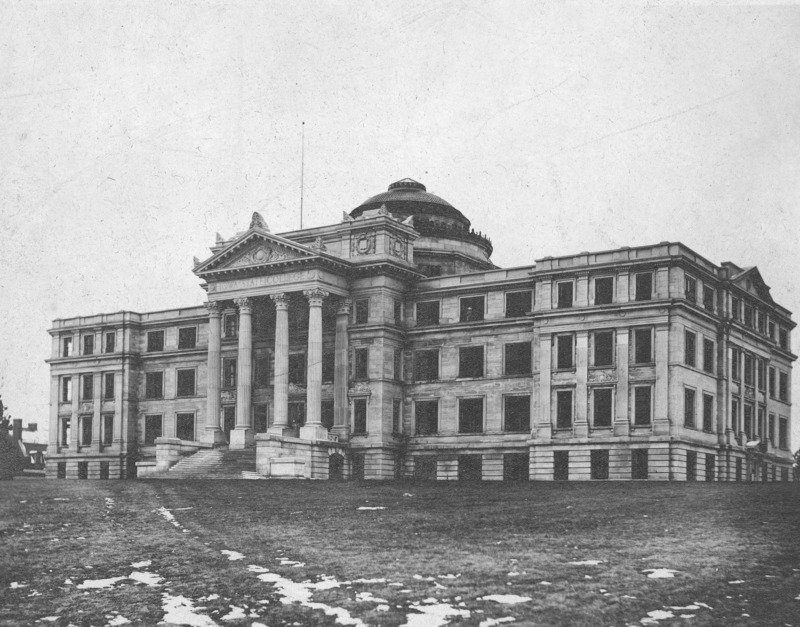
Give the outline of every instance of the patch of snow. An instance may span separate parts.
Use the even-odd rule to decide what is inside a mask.
[[[521,574],[517,571],[511,571],[507,573],[507,576],[512,577],[518,576]]]
[[[16,589],[28,587],[28,584],[22,584],[18,582],[11,582],[10,586],[8,586],[12,589]]]
[[[656,569],[648,569],[641,571],[644,573],[648,573],[648,578],[673,578],[679,571],[671,569],[665,568],[660,568]]]
[[[392,583],[387,584],[392,587],[403,587],[404,584],[396,582],[392,582]]]
[[[249,565],[248,567],[248,571],[253,572],[260,573],[269,572],[268,569],[261,566],[255,565]]]
[[[388,603],[389,602],[385,599],[374,597],[371,592],[366,591],[364,592],[360,592],[356,594],[356,601],[363,602]]]
[[[705,603],[696,601],[694,601],[693,604],[697,606],[705,608],[709,610],[713,610],[713,608]]]
[[[73,582],[70,578],[66,578],[64,582],[65,585],[72,585],[73,583]]]
[[[552,583],[548,581],[542,581],[538,583],[541,585],[548,586],[552,585]]]
[[[220,550],[221,553],[227,556],[230,561],[235,561],[239,560],[244,559],[244,555],[236,551],[226,550]]]
[[[683,606],[668,606],[668,610],[683,611],[696,610],[700,609],[700,606],[695,604],[689,604],[691,605]]]
[[[496,595],[488,595],[483,597],[479,597],[478,600],[491,601],[502,604],[516,604],[526,602],[531,600],[531,597],[522,597],[524,596],[505,594],[507,595],[494,594]]]
[[[149,566],[152,564],[151,560],[146,560],[138,562],[132,563],[129,565],[134,568],[144,568]]]
[[[342,586],[342,583],[332,577],[323,575],[320,581],[319,581],[311,585],[317,590],[326,590]]]
[[[69,501],[69,498],[57,497],[52,500],[56,501]]]
[[[728,584],[733,585],[737,585],[742,584],[745,582],[742,580],[732,580],[734,581],[729,581]]]
[[[133,580],[139,583],[154,587],[159,586],[163,578],[154,573],[143,571],[134,571],[129,575],[129,579]]]
[[[231,611],[226,615],[221,617],[221,620],[235,620],[242,619],[247,617],[243,609],[233,605],[230,605]]]
[[[585,560],[581,561],[577,561],[569,562],[570,565],[579,566],[594,566],[603,563],[602,560]]]
[[[655,610],[654,611],[648,612],[648,616],[639,620],[643,624],[655,624],[659,621],[664,620],[671,618],[675,618],[674,614],[671,611]]]
[[[450,617],[470,618],[470,610],[459,609],[455,608],[448,604],[436,602],[436,599],[426,599],[423,603],[430,603],[425,605],[421,605],[417,603],[412,604],[409,608],[421,613],[408,614],[406,618],[407,622],[402,627],[439,627],[448,623]]]
[[[174,526],[179,529],[184,530],[185,533],[188,533],[188,530],[183,529],[182,525],[181,525],[170,511],[163,506],[156,510],[159,515]]]
[[[263,623],[257,622],[252,622],[250,626],[251,627],[267,627],[267,625]]]
[[[589,575],[584,575],[584,579],[593,579],[593,577]]]
[[[462,574],[458,573],[460,574],[452,574],[438,575],[439,578],[444,579],[453,579],[460,578]]]
[[[122,580],[127,578],[123,576],[115,577],[105,579],[91,580],[86,580],[77,586],[78,589],[100,589],[113,587],[113,585]]]
[[[60,617],[58,616],[48,616],[38,619],[41,621],[53,622],[57,621]]]
[[[281,565],[285,566],[300,567],[304,567],[306,563],[290,560],[286,558],[278,558]]]
[[[20,500],[19,503],[22,504],[27,503],[27,500]]]
[[[163,620],[166,623],[171,623],[179,625],[188,625],[191,627],[216,627],[217,623],[207,616],[195,613],[195,609],[191,600],[179,595],[175,596],[164,593],[162,596],[162,608],[165,614]]]
[[[110,620],[108,623],[109,626],[114,627],[122,625],[130,624],[132,622],[122,615],[118,615]]]
[[[434,577],[424,577],[418,574],[414,574],[416,575],[413,575],[413,579],[417,580],[428,581],[434,581]]]
[[[386,604],[380,604],[375,607],[375,610],[381,612],[385,612],[389,610],[390,606]]]
[[[404,493],[403,496],[406,497],[412,497],[415,496],[411,493]]]
[[[679,614],[680,618],[688,619],[689,618],[693,618],[697,616],[694,614]]]
[[[361,578],[362,579],[357,579],[350,582],[343,582],[343,585],[353,583],[371,584],[378,583],[386,583],[386,578],[375,578],[371,579]]]
[[[492,627],[499,624],[506,623],[515,622],[516,618],[510,616],[494,619],[490,618],[480,622],[478,627]]]
[[[374,507],[369,507],[364,506],[356,508],[359,510],[382,510],[386,509],[386,508],[382,506]]]

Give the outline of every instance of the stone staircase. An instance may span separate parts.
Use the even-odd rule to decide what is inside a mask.
[[[256,472],[256,449],[230,450],[226,448],[205,449],[184,458],[165,472],[156,473],[147,478],[160,479],[266,479]]]

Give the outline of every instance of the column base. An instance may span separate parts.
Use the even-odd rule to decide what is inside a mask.
[[[267,434],[282,437],[296,437],[296,431],[292,428],[287,425],[272,425],[267,430]]]
[[[303,440],[313,440],[311,441],[319,440],[328,441],[328,430],[320,424],[313,424],[311,425],[306,425],[300,428],[299,433],[299,438]]]
[[[207,429],[205,433],[204,432],[203,442],[210,444],[214,446],[225,444],[227,443],[224,432],[220,428],[216,427],[218,428]]]
[[[254,446],[255,442],[255,433],[253,429],[249,428],[237,428],[232,429],[230,436],[229,449],[243,449],[249,447]]]
[[[348,425],[342,425],[338,426],[334,425],[330,430],[330,434],[333,435],[338,436],[338,442],[348,442],[350,433]]]

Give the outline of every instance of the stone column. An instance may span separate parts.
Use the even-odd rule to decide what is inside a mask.
[[[288,424],[289,351],[288,302],[288,296],[283,293],[269,295],[276,308],[274,365],[274,403],[273,414],[274,418],[272,426],[268,430],[269,434],[281,436],[292,434]]]
[[[347,393],[348,389],[348,355],[349,345],[348,326],[352,303],[351,299],[344,299],[337,310],[336,324],[335,347],[334,396],[334,426],[331,432],[338,436],[340,441],[346,440],[349,435],[349,409]]]
[[[304,294],[309,301],[309,315],[307,361],[307,390],[306,423],[300,430],[300,438],[310,440],[327,440],[328,433],[321,421],[322,360],[322,301],[330,294],[322,289],[315,288],[310,290],[305,290]]]
[[[221,356],[221,310],[218,302],[207,302],[206,307],[209,314],[208,339],[207,388],[207,398],[204,441],[214,445],[224,443],[225,437],[220,425],[221,416],[220,411]]]
[[[242,449],[254,444],[254,433],[251,422],[252,392],[252,298],[237,298],[233,300],[239,309],[238,342],[237,377],[237,395],[235,430],[231,432],[229,445],[231,449]]]

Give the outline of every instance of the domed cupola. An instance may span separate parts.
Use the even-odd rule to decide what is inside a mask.
[[[414,262],[428,275],[453,274],[483,270],[496,267],[489,261],[492,251],[492,244],[486,236],[471,229],[471,223],[462,213],[447,201],[427,191],[424,184],[409,178],[405,178],[389,185],[388,190],[369,198],[350,213],[351,218],[357,219],[366,211],[384,208],[396,219],[405,220],[413,216],[413,227],[422,235],[415,243]]]

